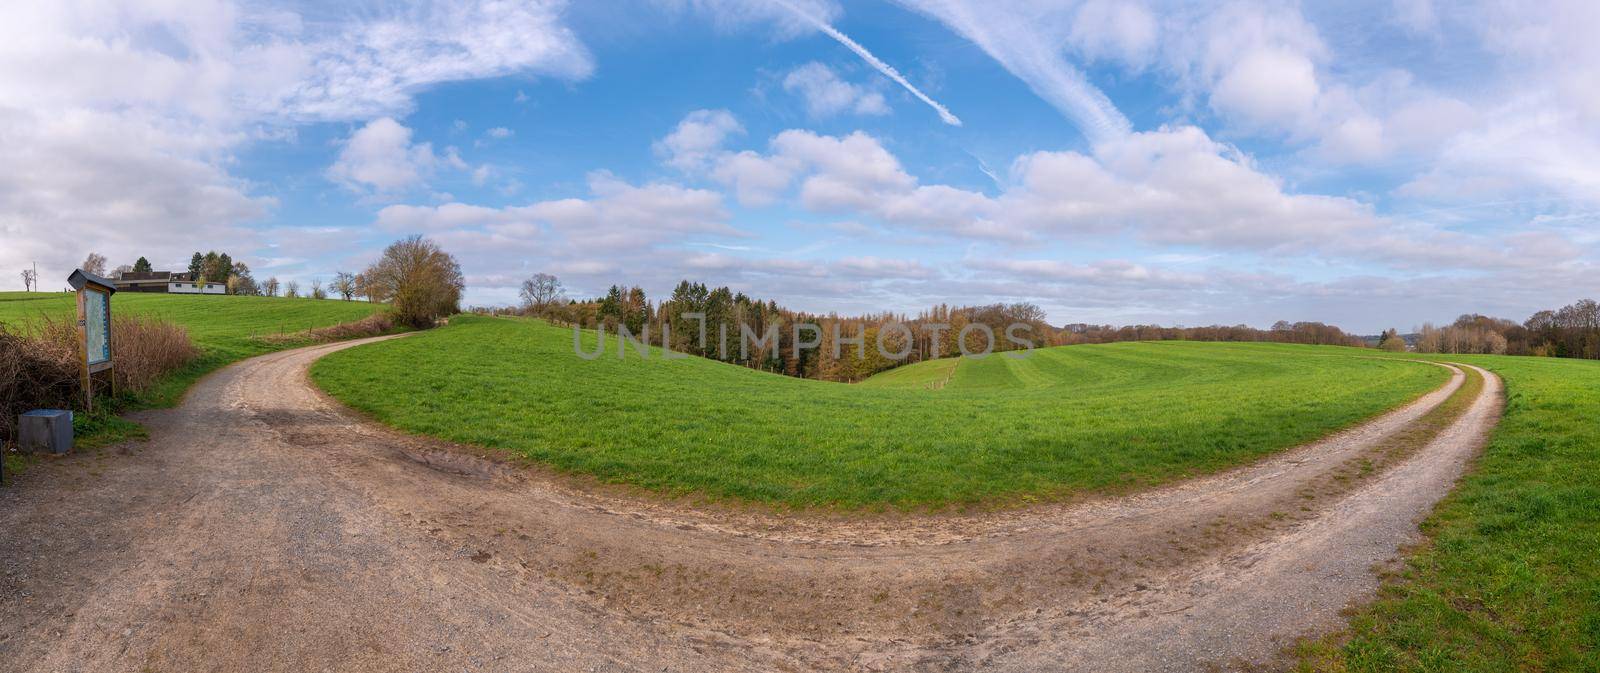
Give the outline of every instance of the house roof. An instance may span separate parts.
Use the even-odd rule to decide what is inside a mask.
[[[175,274],[172,272],[164,271],[158,272],[147,272],[143,273],[127,272],[122,273],[116,280],[120,282],[147,281],[169,281]]]
[[[185,283],[197,282],[191,273],[183,272],[157,271],[157,272],[138,273],[128,272],[123,273],[113,282],[125,286],[135,284],[162,283],[175,282]],[[219,283],[205,280],[205,284],[222,285]]]

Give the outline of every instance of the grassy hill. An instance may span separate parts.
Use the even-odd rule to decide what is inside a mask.
[[[604,358],[586,362],[573,354],[573,331],[531,321],[462,317],[443,330],[332,354],[312,367],[315,381],[334,396],[404,430],[511,451],[565,470],[657,490],[801,506],[928,506],[1059,497],[1076,492],[1146,485],[1236,464],[1344,428],[1442,385],[1448,374],[1434,366],[1357,357],[1368,351],[1332,348],[1169,343],[1132,343],[1039,350],[1023,361],[997,355],[980,361],[936,362],[904,368],[855,386],[790,378],[699,359],[617,358],[614,337]]]

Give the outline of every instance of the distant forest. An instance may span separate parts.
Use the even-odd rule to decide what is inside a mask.
[[[938,305],[913,315],[888,312],[864,315],[814,314],[790,310],[771,300],[756,299],[725,287],[712,288],[703,283],[682,281],[667,298],[653,303],[641,287],[613,286],[604,297],[581,300],[560,300],[560,285],[554,277],[542,274],[525,284],[523,313],[559,323],[593,329],[604,327],[609,335],[625,326],[636,337],[648,329],[651,343],[678,351],[761,370],[805,378],[852,382],[901,365],[959,355],[961,331],[969,325],[985,325],[989,330],[967,330],[967,351],[983,352],[992,333],[994,353],[1027,348],[1008,338],[1007,328],[1019,324],[1028,326],[1010,335],[1040,347],[1090,343],[1150,340],[1273,342],[1327,345],[1365,346],[1365,340],[1323,323],[1279,323],[1269,330],[1240,326],[1182,327],[1086,325],[1051,326],[1038,306],[1028,303],[961,306]],[[796,324],[817,324],[817,333],[802,329],[801,341],[819,341],[819,347],[795,351]],[[758,341],[775,328],[776,339],[755,348],[741,334],[740,325],[746,326]],[[705,346],[701,346],[701,320],[683,318],[684,313],[705,314]],[[884,350],[891,354],[907,353],[905,358],[885,358],[878,348],[881,333]],[[615,340],[606,346],[614,352]]]
[[[1583,300],[1559,309],[1540,311],[1522,323],[1475,314],[1463,315],[1450,325],[1441,327],[1425,323],[1410,339],[1416,352],[1455,354],[1501,354],[1593,359],[1600,359],[1600,304],[1592,300]]]
[[[938,305],[913,315],[889,312],[862,315],[816,314],[790,310],[772,301],[697,282],[681,281],[668,298],[653,302],[641,287],[613,285],[603,298],[567,299],[557,278],[541,273],[524,284],[522,314],[615,334],[621,326],[637,337],[648,332],[650,343],[680,352],[796,377],[852,382],[901,365],[960,355],[960,334],[967,325],[983,324],[994,335],[992,349],[996,353],[1026,348],[1007,337],[1007,327],[1020,323],[1029,328],[1014,335],[1039,347],[1136,341],[1173,340],[1225,342],[1268,342],[1379,348],[1450,354],[1500,354],[1600,358],[1600,307],[1588,299],[1555,311],[1542,311],[1523,323],[1479,315],[1465,315],[1447,327],[1423,326],[1404,339],[1393,329],[1373,341],[1320,322],[1279,322],[1265,330],[1247,326],[1164,327],[1157,325],[1114,326],[1085,324],[1049,325],[1041,308],[1031,303],[962,306]],[[969,330],[967,351],[983,352],[990,339],[982,330]],[[800,339],[820,345],[795,352],[796,324],[815,324],[819,331],[802,330]],[[776,338],[754,347],[741,333],[740,325],[747,326],[757,342],[774,329]],[[885,358],[877,347],[881,333],[885,351],[905,358]],[[683,318],[683,314],[705,314],[704,327],[699,319]],[[614,339],[606,345],[614,353]]]

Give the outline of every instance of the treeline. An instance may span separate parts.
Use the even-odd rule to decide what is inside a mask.
[[[1426,324],[1417,330],[1414,349],[1419,352],[1453,354],[1497,354],[1600,359],[1600,304],[1592,300],[1583,300],[1556,310],[1540,311],[1522,323],[1475,314],[1463,315],[1450,325],[1442,327]]]
[[[804,378],[852,382],[898,366],[962,353],[1000,352],[1049,345],[1052,329],[1044,323],[1042,310],[1031,304],[1000,304],[970,307],[937,306],[913,316],[888,312],[864,315],[816,314],[797,311],[723,287],[712,288],[702,283],[683,281],[665,300],[653,304],[641,287],[612,286],[604,297],[527,306],[530,313],[561,323],[618,334],[619,329],[671,350],[761,370]],[[606,347],[614,352],[616,339],[610,336]]]
[[[606,350],[614,356],[619,330],[674,351],[795,377],[852,382],[901,365],[969,353],[1004,352],[1036,347],[1149,340],[1234,341],[1360,346],[1365,342],[1337,328],[1316,322],[1279,323],[1267,331],[1244,326],[1166,327],[1147,325],[1120,327],[1079,324],[1057,328],[1048,324],[1043,310],[1031,303],[992,304],[977,306],[938,305],[913,315],[888,312],[862,315],[818,314],[789,310],[776,302],[697,282],[681,281],[668,298],[653,303],[641,287],[613,285],[604,297],[581,300],[564,299],[558,278],[541,273],[523,284],[521,312],[563,324],[607,331]]]
[[[1337,327],[1318,322],[1295,322],[1279,321],[1268,331],[1244,325],[1192,327],[1164,327],[1157,325],[1114,326],[1106,325],[1071,324],[1063,327],[1052,344],[1057,345],[1090,344],[1135,341],[1176,340],[1219,342],[1271,342],[1315,345],[1366,346],[1366,341],[1360,337],[1349,334]]]

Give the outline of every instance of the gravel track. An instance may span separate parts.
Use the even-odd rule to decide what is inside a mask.
[[[474,451],[390,432],[348,412],[312,388],[304,371],[317,357],[371,340],[310,347],[241,362],[200,381],[179,408],[138,414],[152,440],[40,464],[0,491],[0,671],[256,671],[349,670],[590,671],[982,670],[1187,671],[1281,665],[1281,651],[1296,638],[1340,628],[1340,609],[1373,596],[1377,567],[1420,538],[1415,525],[1453,485],[1500,416],[1500,382],[1485,371],[1483,391],[1466,412],[1421,448],[1369,469],[1386,443],[1448,398],[1465,379],[1459,369],[1445,387],[1359,427],[1239,469],[1127,497],[968,516],[793,516],[659,501],[478,457]]]

